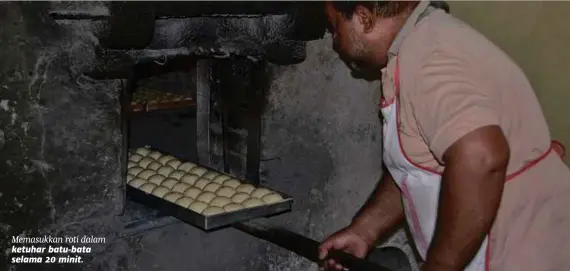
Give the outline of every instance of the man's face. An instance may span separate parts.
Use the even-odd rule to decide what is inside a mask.
[[[333,35],[333,47],[340,57],[355,74],[380,74],[380,69],[385,66],[387,52],[391,42],[389,38],[389,24],[379,19],[375,18],[373,14],[369,12],[355,12],[353,16],[349,19],[335,9],[329,1],[326,6],[326,11],[329,22],[329,29]],[[378,28],[385,24],[387,29],[384,31]]]

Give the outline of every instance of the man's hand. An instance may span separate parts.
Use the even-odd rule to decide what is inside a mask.
[[[342,251],[362,259],[366,257],[376,240],[369,240],[364,234],[359,232],[358,229],[353,226],[349,226],[326,239],[319,247],[319,259],[324,261],[331,250],[337,250]],[[332,259],[327,259],[324,263],[326,270],[341,270],[344,268]]]

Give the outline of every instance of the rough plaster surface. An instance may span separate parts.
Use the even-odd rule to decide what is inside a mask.
[[[94,235],[111,240],[117,231],[114,216],[122,206],[122,197],[118,188],[121,182],[120,173],[121,138],[118,119],[118,90],[121,84],[117,81],[95,82],[77,72],[90,63],[94,55],[92,49],[93,40],[89,26],[79,25],[72,27],[54,25],[45,18],[49,2],[29,4],[4,2],[0,4],[2,27],[0,31],[0,95],[2,102],[0,121],[3,147],[0,151],[0,232],[0,248],[8,248],[12,236],[41,236],[45,234],[55,236]],[[98,256],[106,253],[110,243],[92,246],[94,260],[80,268],[84,270],[113,267],[116,262],[110,254],[107,261]],[[3,252],[0,261],[0,270],[67,269],[77,269],[78,266],[45,266],[13,265],[8,269],[6,258],[10,255]]]

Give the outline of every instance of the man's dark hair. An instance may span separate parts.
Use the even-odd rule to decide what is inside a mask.
[[[413,8],[417,5],[419,1],[332,1],[332,4],[335,9],[343,14],[348,19],[352,18],[357,6],[362,6],[374,12],[381,17],[393,17],[401,13],[407,9]],[[449,5],[444,1],[431,1],[430,4],[431,6],[442,9],[449,13]]]

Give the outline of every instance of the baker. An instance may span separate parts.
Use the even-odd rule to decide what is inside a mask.
[[[329,268],[342,268],[339,264],[327,258],[327,253],[332,249],[342,250],[358,257],[365,257],[379,239],[405,219],[416,247],[424,262],[423,271],[487,270],[516,271],[553,271],[570,270],[570,171],[557,153],[563,153],[560,145],[552,144],[548,127],[532,87],[521,69],[500,49],[468,25],[426,2],[410,2],[380,1],[376,2],[327,2],[326,9],[334,42],[334,49],[355,75],[382,80],[383,153],[384,175],[376,190],[349,226],[331,236],[320,245],[319,254]]]

